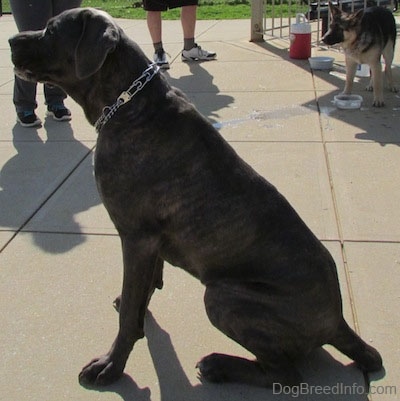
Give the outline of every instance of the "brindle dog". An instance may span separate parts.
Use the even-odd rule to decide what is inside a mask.
[[[205,284],[205,307],[211,322],[224,333],[255,355],[256,361],[213,353],[200,361],[198,367],[203,378],[216,382],[233,381],[262,386],[299,384],[301,378],[294,363],[325,343],[330,343],[354,360],[365,371],[381,370],[382,360],[378,352],[366,343],[348,326],[343,317],[340,291],[335,264],[331,256],[282,195],[268,182],[243,161],[179,90],[170,86],[164,77],[156,72],[138,46],[130,40],[107,14],[93,9],[73,9],[51,19],[44,31],[21,33],[10,39],[15,72],[22,78],[59,85],[82,106],[90,123],[95,124],[106,106],[113,105],[118,97],[146,70],[145,79],[140,78],[136,95],[117,109],[112,117],[97,124],[99,133],[95,156],[95,175],[100,195],[121,237],[124,269],[122,294],[119,300],[120,322],[118,334],[109,352],[85,365],[79,377],[82,384],[108,384],[121,377],[128,357],[136,341],[144,336],[144,316],[153,291],[162,287],[163,260],[184,269]]]

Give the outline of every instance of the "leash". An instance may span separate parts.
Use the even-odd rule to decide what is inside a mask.
[[[113,116],[120,107],[124,104],[130,101],[137,93],[143,89],[146,84],[152,80],[155,75],[159,72],[159,68],[156,63],[151,63],[148,67],[142,74],[139,78],[137,78],[127,90],[122,92],[117,99],[117,100],[113,105],[104,107],[101,115],[94,125],[98,134],[103,127]]]

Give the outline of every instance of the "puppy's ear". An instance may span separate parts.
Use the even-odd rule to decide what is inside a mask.
[[[76,74],[79,79],[84,79],[98,71],[104,62],[109,52],[114,50],[119,40],[119,35],[118,28],[108,16],[100,12],[88,9],[82,11],[81,15],[83,27],[81,36],[75,50],[75,62]]]
[[[364,14],[364,9],[361,9],[359,10],[352,15],[352,17],[356,20],[358,24],[358,20],[362,18]]]
[[[342,14],[342,12],[340,8],[336,6],[333,5],[332,2],[327,3],[329,4],[329,8],[331,12],[332,16],[334,16]]]

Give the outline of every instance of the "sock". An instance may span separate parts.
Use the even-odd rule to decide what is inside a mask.
[[[153,44],[156,54],[159,51],[163,50],[163,44],[161,40],[160,42],[154,43]]]
[[[195,45],[195,39],[193,38],[184,38],[184,50],[188,50],[192,49]]]

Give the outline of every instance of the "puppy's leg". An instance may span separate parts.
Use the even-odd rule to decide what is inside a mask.
[[[237,357],[214,353],[203,358],[197,365],[199,369],[201,378],[214,382],[235,382],[264,387],[272,387],[274,383],[291,386],[298,385],[301,381],[301,377],[293,365],[292,361],[287,358],[290,353],[286,347],[285,338],[292,328],[280,324],[271,315],[271,307],[273,302],[269,298],[266,303],[262,298],[265,293],[258,291],[253,292],[250,286],[230,283],[213,283],[207,286],[205,297],[205,305],[208,316],[213,325],[235,341],[247,349],[256,356],[257,360],[253,361]]]
[[[397,92],[397,88],[395,86],[393,81],[392,68],[391,68],[394,56],[394,50],[393,41],[389,40],[384,49],[382,53],[385,61],[385,75],[388,88],[391,92]]]
[[[353,83],[357,67],[357,62],[346,54],[345,60],[346,66],[346,82],[345,87],[342,93],[345,94],[350,94],[352,93]]]
[[[149,299],[149,295],[154,289],[153,285],[155,274],[155,269],[157,257],[157,240],[150,238],[145,240],[143,239],[131,238],[127,236],[121,236],[122,244],[124,269],[122,293],[121,296],[119,322],[119,332],[109,352],[101,357],[93,359],[90,363],[83,368],[79,376],[80,383],[86,385],[104,385],[112,383],[122,375],[126,362],[135,342],[144,336],[143,328],[144,322],[144,317]]]
[[[370,372],[375,371],[379,371],[382,367],[382,359],[378,351],[364,342],[348,325],[343,319],[338,328],[335,338],[329,342],[340,351],[352,359],[359,365],[362,370]]]
[[[273,387],[274,384],[280,384],[286,386],[297,386],[301,381],[301,376],[291,365],[289,361],[282,355],[279,359],[279,363],[271,363],[269,360],[272,356],[268,354],[268,362],[264,364],[258,360],[253,361],[240,357],[217,353],[213,353],[203,358],[196,366],[199,370],[200,374],[200,378],[215,383],[233,382],[260,387]]]
[[[379,60],[374,60],[374,61],[370,63],[372,81],[373,83],[373,106],[376,107],[380,107],[384,106],[383,91],[383,82],[382,69],[381,64],[379,58],[377,59]]]
[[[155,267],[153,280],[149,294],[147,305],[149,304],[151,297],[156,289],[162,289],[163,285],[163,261],[161,258],[157,258]],[[113,302],[113,306],[118,313],[120,309],[121,299],[121,295],[119,295]]]
[[[372,76],[371,70],[370,68],[370,80],[368,84],[365,88],[366,91],[372,92],[374,87],[373,74]]]

